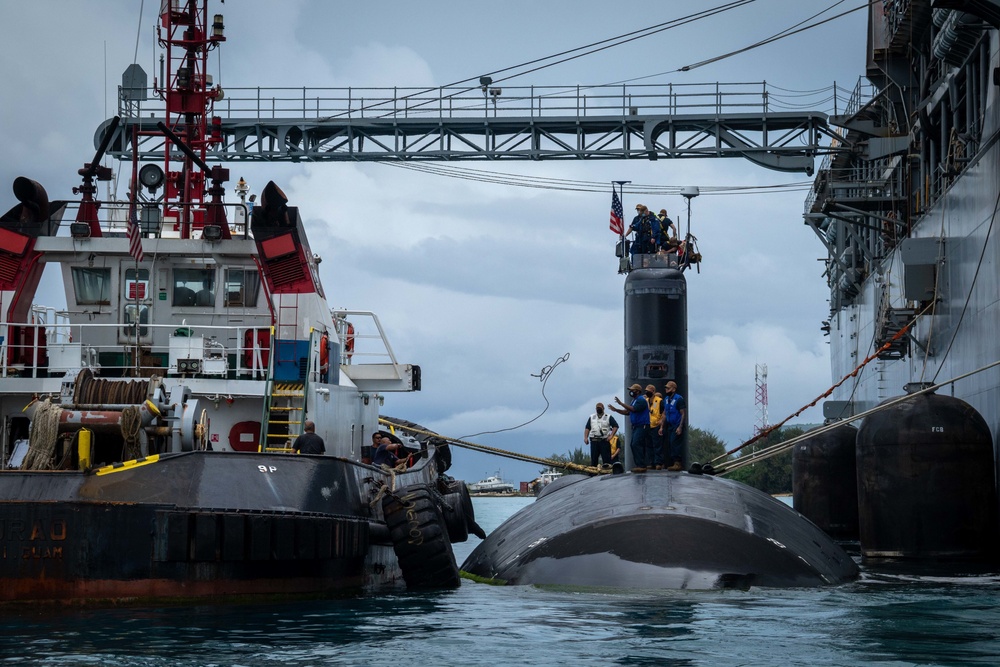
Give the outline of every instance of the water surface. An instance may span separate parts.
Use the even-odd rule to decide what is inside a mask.
[[[1000,663],[1000,573],[970,576],[908,575],[868,571],[858,582],[836,588],[650,592],[576,591],[528,587],[496,587],[464,581],[457,591],[276,604],[134,608],[0,611],[0,665],[201,666],[235,667],[265,665],[505,665],[951,665]],[[488,532],[531,498],[476,498],[477,519]],[[479,541],[475,537],[455,547],[460,564]]]

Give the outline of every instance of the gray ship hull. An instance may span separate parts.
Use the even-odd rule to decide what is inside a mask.
[[[1000,367],[986,368],[1000,359],[1000,266],[1000,229],[996,223],[1000,198],[1000,107],[995,75],[1000,61],[1000,14],[995,3],[909,2],[875,3],[869,10],[868,70],[844,114],[830,119],[842,129],[841,152],[828,158],[817,173],[815,188],[806,205],[805,220],[828,250],[826,278],[830,287],[830,316],[823,328],[829,332],[832,381],[849,378],[823,407],[828,420],[846,419],[915,388],[969,375],[937,391],[966,401],[983,416],[992,434],[995,461],[1000,424]]]

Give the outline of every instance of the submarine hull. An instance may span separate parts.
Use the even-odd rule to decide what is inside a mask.
[[[597,477],[571,476],[562,478],[559,485],[508,519],[472,552],[461,568],[470,574],[515,584],[652,589],[700,589],[766,587],[802,587],[841,584],[858,577],[857,564],[820,529],[786,505],[761,492],[734,481],[714,477],[662,471]]]

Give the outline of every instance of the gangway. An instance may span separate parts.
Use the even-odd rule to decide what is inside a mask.
[[[825,112],[800,110],[810,102],[764,83],[716,83],[704,84],[497,87],[381,88],[227,88],[216,92],[212,133],[218,139],[208,150],[207,159],[227,161],[401,161],[484,160],[633,159],[743,157],[770,169],[811,174],[816,156],[851,149],[841,141],[830,143],[835,136]],[[122,86],[119,95],[119,115],[123,117],[107,152],[120,159],[130,159],[136,149],[141,160],[162,159],[164,147],[160,133],[149,133],[163,117],[162,103],[153,89]],[[98,128],[94,144],[99,144],[111,121]],[[145,81],[132,74],[122,82]],[[133,146],[133,128],[138,126],[138,138]]]

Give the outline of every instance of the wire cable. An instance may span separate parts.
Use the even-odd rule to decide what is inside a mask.
[[[685,72],[750,51],[788,37],[822,25],[870,6],[882,0],[872,0],[865,4],[809,25],[792,30],[787,29],[766,39],[734,51],[682,67],[676,71]]]
[[[555,369],[570,358],[570,353],[569,352],[558,358],[553,364],[543,367],[538,374],[530,375],[539,379],[542,383],[541,390],[542,397],[545,402],[545,408],[537,415],[531,419],[515,426],[493,430],[489,430],[477,433],[462,436],[457,439],[462,440],[483,435],[512,431],[523,427],[537,420],[547,411],[550,406],[550,402],[545,393],[545,388],[548,380]]]
[[[377,164],[440,176],[501,185],[560,191],[593,192],[605,192],[607,188],[607,181],[588,181],[523,175],[470,168],[464,168],[420,162],[402,162],[394,160],[379,160]],[[755,194],[772,194],[776,192],[804,192],[812,187],[812,181],[797,181],[770,185],[699,186],[703,195]],[[634,184],[629,186],[629,194],[661,195],[666,196],[680,194],[681,186],[660,186],[649,184]]]
[[[562,59],[507,76],[490,83],[496,83],[534,72],[617,46],[657,34],[661,32],[749,4],[757,0],[735,0],[735,1],[647,27],[546,56],[488,72],[480,76],[468,77],[445,85],[428,88],[400,97],[399,100],[405,100],[434,91],[466,84],[473,81],[480,81],[487,77],[534,65],[558,58]],[[448,99],[474,90],[480,86],[472,86],[449,94],[441,99]],[[358,112],[372,109],[378,105],[368,105],[352,111]],[[328,116],[325,120],[337,118],[344,113]],[[573,53],[577,54],[566,58],[561,57]],[[424,104],[431,104],[429,99]]]

